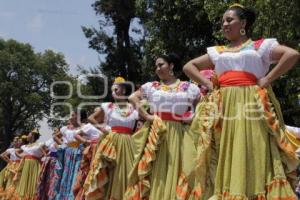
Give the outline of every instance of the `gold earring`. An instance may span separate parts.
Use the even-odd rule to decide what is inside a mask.
[[[169,73],[169,75],[174,76],[174,74],[173,70],[170,70]]]
[[[241,30],[240,28],[240,33],[242,36],[246,35],[246,32],[244,28],[242,28]]]

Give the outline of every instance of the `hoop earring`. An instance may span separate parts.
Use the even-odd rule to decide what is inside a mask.
[[[241,30],[240,28],[240,33],[242,36],[246,35],[246,32],[244,28],[242,28]]]
[[[173,70],[170,70],[169,73],[169,75],[174,76],[174,74]]]

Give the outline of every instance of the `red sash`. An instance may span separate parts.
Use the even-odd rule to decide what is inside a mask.
[[[128,134],[132,134],[133,130],[130,128],[122,126],[114,126],[111,128],[113,132],[118,133]]]
[[[225,72],[219,76],[219,82],[221,87],[236,86],[246,86],[255,85],[257,84],[257,80],[256,76],[251,73],[243,71],[227,71]]]

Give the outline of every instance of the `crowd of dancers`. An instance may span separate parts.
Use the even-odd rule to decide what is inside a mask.
[[[225,46],[215,46],[207,48],[207,54],[194,59],[182,66],[179,58],[176,54],[158,55],[155,61],[155,72],[160,80],[143,84],[138,90],[131,94],[127,82],[121,77],[116,78],[111,89],[114,102],[101,103],[90,115],[84,110],[75,110],[66,126],[53,130],[53,137],[45,142],[37,142],[40,135],[37,130],[15,138],[11,146],[1,156],[8,164],[0,173],[0,199],[25,200],[55,200],[103,200],[140,200],[144,199],[157,200],[189,199],[260,200],[296,200],[300,192],[300,186],[296,168],[299,166],[300,128],[285,125],[279,104],[270,85],[275,80],[294,66],[300,57],[298,52],[288,47],[279,44],[276,39],[261,39],[254,41],[250,39],[249,34],[251,27],[255,20],[255,15],[253,11],[239,4],[234,4],[227,9],[223,16],[222,29],[225,37],[230,43]],[[193,81],[183,81],[177,78],[176,73],[182,71]],[[270,64],[276,65],[270,70]]]

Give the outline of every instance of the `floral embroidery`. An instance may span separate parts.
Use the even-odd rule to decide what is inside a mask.
[[[152,87],[157,88],[160,86],[160,83],[156,81],[155,81],[153,82],[152,83]]]
[[[113,109],[114,108],[114,104],[113,103],[109,103],[108,107],[109,109]]]
[[[189,82],[182,82],[177,89],[178,92],[185,91],[189,88],[190,84]]]
[[[215,47],[217,51],[217,52],[221,54],[222,53],[224,52],[225,48],[225,46],[217,46]]]
[[[119,106],[113,103],[109,103],[108,108],[114,110],[119,113],[122,117],[126,117],[130,116],[133,112],[134,110],[132,106],[129,105],[131,104],[126,103],[126,107],[121,109]]]
[[[255,50],[259,49],[259,48],[263,42],[265,40],[263,39],[259,39],[261,40],[254,41],[253,45]]]
[[[166,85],[161,85],[160,89],[164,91],[168,91],[172,89],[168,86]]]
[[[248,40],[244,43],[240,45],[239,46],[234,48],[230,48],[227,46],[217,46],[215,47],[217,52],[220,54],[224,53],[225,52],[239,52],[245,50],[251,49],[258,50],[262,43],[263,43],[264,39],[256,40],[258,41],[253,41],[250,39]]]
[[[175,84],[174,86],[169,86],[162,83],[155,81],[156,82],[152,82],[152,87],[156,89],[157,90],[179,92],[185,91],[189,88],[190,84],[189,82],[182,82],[178,79]]]

